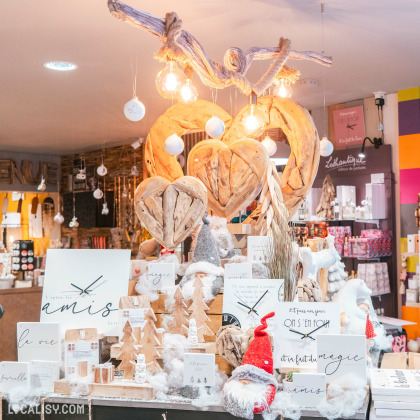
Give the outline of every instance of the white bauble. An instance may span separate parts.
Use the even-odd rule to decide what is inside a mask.
[[[170,135],[165,141],[164,146],[165,150],[168,154],[177,156],[178,155],[184,150],[184,143],[182,139],[178,135],[174,134]]]
[[[134,166],[132,166],[130,174],[132,176],[137,176],[135,177],[139,176],[139,170],[135,164]]]
[[[411,352],[415,352],[415,353],[419,352],[420,348],[420,345],[418,341],[416,340],[409,340],[407,344],[408,351]]]
[[[100,176],[105,176],[107,173],[107,169],[103,163],[97,168],[97,174]]]
[[[320,143],[320,155],[324,157],[330,156],[333,153],[334,149],[332,142],[331,143],[325,135],[321,140]]]
[[[98,187],[93,193],[94,198],[97,199],[101,199],[103,196],[103,191]]]
[[[64,219],[63,214],[62,216],[60,212],[58,212],[54,217],[54,222],[58,224],[62,224],[64,221]]]
[[[71,228],[76,227],[76,229],[79,225],[79,222],[77,221],[77,217],[73,217],[69,224],[70,229]]]
[[[269,137],[267,135],[267,137],[263,139],[261,143],[265,148],[267,152],[270,157],[274,155],[275,154],[277,150],[277,146],[276,142]]]
[[[216,116],[212,116],[206,123],[205,128],[206,133],[211,137],[216,138],[216,137],[220,137],[224,132],[225,131],[225,127],[224,123],[220,118]]]
[[[145,113],[145,107],[141,101],[139,101],[137,97],[134,97],[134,98],[127,102],[124,106],[124,114],[128,120],[133,121],[139,121],[144,117]]]
[[[104,215],[108,215],[109,214],[109,210],[107,206],[107,203],[103,203],[103,207],[101,212],[103,216]]]

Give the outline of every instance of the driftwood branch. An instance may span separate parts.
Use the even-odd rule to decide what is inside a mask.
[[[243,93],[248,95],[253,92],[260,96],[273,82],[274,78],[288,59],[313,61],[326,66],[331,66],[332,58],[308,51],[302,52],[291,50],[289,40],[281,38],[278,47],[268,48],[253,47],[245,52],[239,48],[231,48],[226,52],[223,65],[210,59],[196,38],[188,32],[181,29],[181,22],[175,13],[168,13],[166,18],[158,18],[136,9],[117,0],[108,0],[108,7],[113,16],[120,20],[145,30],[160,39],[164,45],[154,57],[162,61],[170,59],[175,60],[185,65],[190,64],[199,76],[203,83],[212,88],[221,89],[231,85],[237,86]],[[253,60],[268,60],[274,59],[268,70],[256,84],[250,82],[245,76]]]

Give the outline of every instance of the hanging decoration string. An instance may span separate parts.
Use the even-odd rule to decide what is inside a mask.
[[[327,113],[326,106],[326,82],[325,71],[325,67],[322,68],[323,80],[323,135],[326,136],[326,111]],[[325,55],[325,38],[324,25],[325,3],[321,3],[321,11],[322,33],[322,55]]]

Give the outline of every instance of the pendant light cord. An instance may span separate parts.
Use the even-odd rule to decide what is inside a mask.
[[[326,111],[327,113],[326,106],[326,87],[325,68],[326,67],[322,66],[323,82],[323,127],[324,137],[328,137],[326,135]],[[321,11],[322,33],[322,55],[325,55],[325,38],[324,21],[325,7],[325,3],[321,3]]]

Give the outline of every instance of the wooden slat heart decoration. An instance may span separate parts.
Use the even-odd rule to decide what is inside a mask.
[[[208,140],[198,143],[189,153],[187,166],[188,174],[201,180],[208,190],[208,206],[216,216],[228,218],[228,220],[237,215],[239,211],[245,209],[255,198],[261,190],[263,177],[268,164],[268,154],[259,141],[244,138],[228,145],[218,140]]]
[[[184,176],[171,183],[171,182],[160,176],[145,179],[136,189],[134,200],[136,214],[150,234],[155,237],[158,242],[168,250],[172,250],[190,235],[194,228],[199,224],[203,217],[207,206],[207,194],[206,189],[200,181],[190,176]]]

